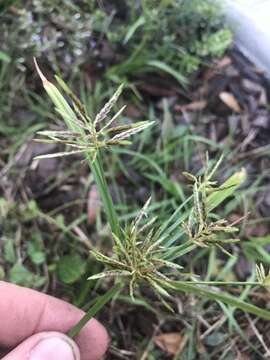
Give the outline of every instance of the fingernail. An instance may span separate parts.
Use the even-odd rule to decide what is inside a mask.
[[[63,338],[59,337],[49,337],[51,338],[46,338],[40,341],[31,351],[29,359],[32,360],[60,360],[58,359],[65,360],[77,360],[75,353],[71,343]]]

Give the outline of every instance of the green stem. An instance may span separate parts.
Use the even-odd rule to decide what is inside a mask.
[[[255,315],[266,320],[270,320],[270,311],[261,308],[246,302],[238,298],[220,291],[216,291],[192,284],[188,284],[188,282],[174,281],[168,282],[162,282],[163,285],[180,292],[189,293],[196,295],[202,298],[206,298],[212,300],[219,301],[226,304],[233,306],[244,311]]]
[[[120,284],[116,285],[105,293],[104,295],[98,297],[94,304],[86,313],[80,320],[77,324],[76,324],[68,331],[67,335],[72,338],[73,338],[78,335],[78,334],[81,330],[92,317],[109,301],[113,298],[116,293],[120,290]]]
[[[89,154],[86,155],[86,156],[93,175],[104,206],[105,210],[112,232],[119,237],[120,235],[120,227],[119,223],[113,202],[109,190],[106,180],[103,168],[98,153],[94,163]]]
[[[257,286],[261,284],[258,282],[254,282],[236,281],[199,281],[193,280],[195,281],[181,281],[181,285],[183,282],[183,284],[202,285],[225,286],[249,286]]]

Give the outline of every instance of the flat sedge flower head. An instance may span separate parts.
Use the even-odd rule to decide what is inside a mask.
[[[270,291],[270,270],[269,270],[267,275],[263,265],[261,263],[260,265],[256,265],[256,273],[257,279],[259,283]]]
[[[170,277],[178,275],[182,267],[165,259],[166,248],[162,247],[163,238],[158,238],[155,235],[154,226],[156,219],[154,217],[141,226],[142,219],[147,215],[147,209],[150,203],[150,198],[139,213],[135,220],[124,229],[122,229],[120,238],[113,234],[113,239],[114,243],[112,256],[107,256],[96,250],[92,250],[91,254],[95,257],[97,261],[101,262],[106,266],[106,270],[89,278],[91,280],[109,277],[122,277],[126,279],[129,284],[130,297],[134,299],[135,289],[142,283],[147,283],[166,307],[172,310],[170,306],[165,299],[171,296],[163,286],[165,282],[170,281]]]
[[[117,101],[122,91],[123,85],[119,87],[110,99],[103,107],[93,120],[90,118],[84,106],[63,80],[57,76],[55,77],[59,85],[64,92],[66,97],[70,99],[69,103],[58,89],[52,82],[48,81],[38,66],[36,59],[34,59],[35,65],[38,73],[43,83],[44,88],[55,106],[57,113],[61,115],[69,130],[61,131],[39,131],[37,134],[41,136],[34,141],[49,143],[64,144],[72,150],[57,153],[44,155],[35,157],[39,159],[53,157],[59,157],[79,153],[87,153],[91,155],[93,162],[95,159],[98,151],[103,148],[107,148],[111,146],[120,145],[129,145],[131,142],[127,140],[130,136],[142,131],[153,124],[155,122],[143,121],[132,124],[122,125],[114,125],[115,121],[121,114],[125,108],[124,106],[113,116],[108,119],[109,115]]]
[[[190,240],[200,247],[207,247],[216,246],[222,250],[225,253],[230,256],[231,254],[224,249],[224,245],[232,243],[239,242],[239,239],[235,238],[226,238],[227,234],[232,234],[238,232],[238,228],[235,226],[236,222],[230,225],[226,219],[222,219],[215,221],[211,221],[209,215],[210,211],[209,196],[212,194],[224,191],[227,188],[217,186],[217,182],[212,180],[212,178],[216,171],[222,160],[222,156],[217,162],[211,171],[209,171],[208,159],[208,155],[206,155],[206,162],[203,175],[197,177],[188,173],[183,174],[192,182],[193,198],[193,207],[190,214],[188,222],[182,223],[183,230],[188,236]]]

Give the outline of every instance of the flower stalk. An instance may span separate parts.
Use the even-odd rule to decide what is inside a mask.
[[[101,126],[102,123],[108,116],[120,95],[122,90],[122,86],[120,86],[109,101],[103,107],[93,120],[88,116],[84,106],[76,96],[69,88],[62,79],[56,76],[56,80],[67,96],[71,99],[72,105],[70,105],[65,98],[54,84],[47,80],[38,65],[36,59],[34,59],[35,66],[43,84],[45,90],[55,106],[56,110],[62,117],[68,129],[64,131],[42,131],[37,133],[42,137],[35,140],[40,142],[62,144],[71,147],[71,151],[48,154],[36,157],[36,159],[55,157],[60,157],[80,153],[84,154],[92,172],[100,194],[107,218],[113,234],[120,236],[120,229],[118,219],[99,155],[100,149],[118,145],[127,145],[131,143],[125,139],[150,126],[154,123],[146,121],[128,125],[116,126],[112,126],[117,117],[123,112],[124,108],[123,106],[105,125]]]

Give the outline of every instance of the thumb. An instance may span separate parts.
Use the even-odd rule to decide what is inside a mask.
[[[79,350],[77,346],[74,341],[65,335],[61,333],[55,332],[43,332],[34,335],[30,337],[23,342],[14,349],[1,360],[60,360],[80,360],[80,355]]]

